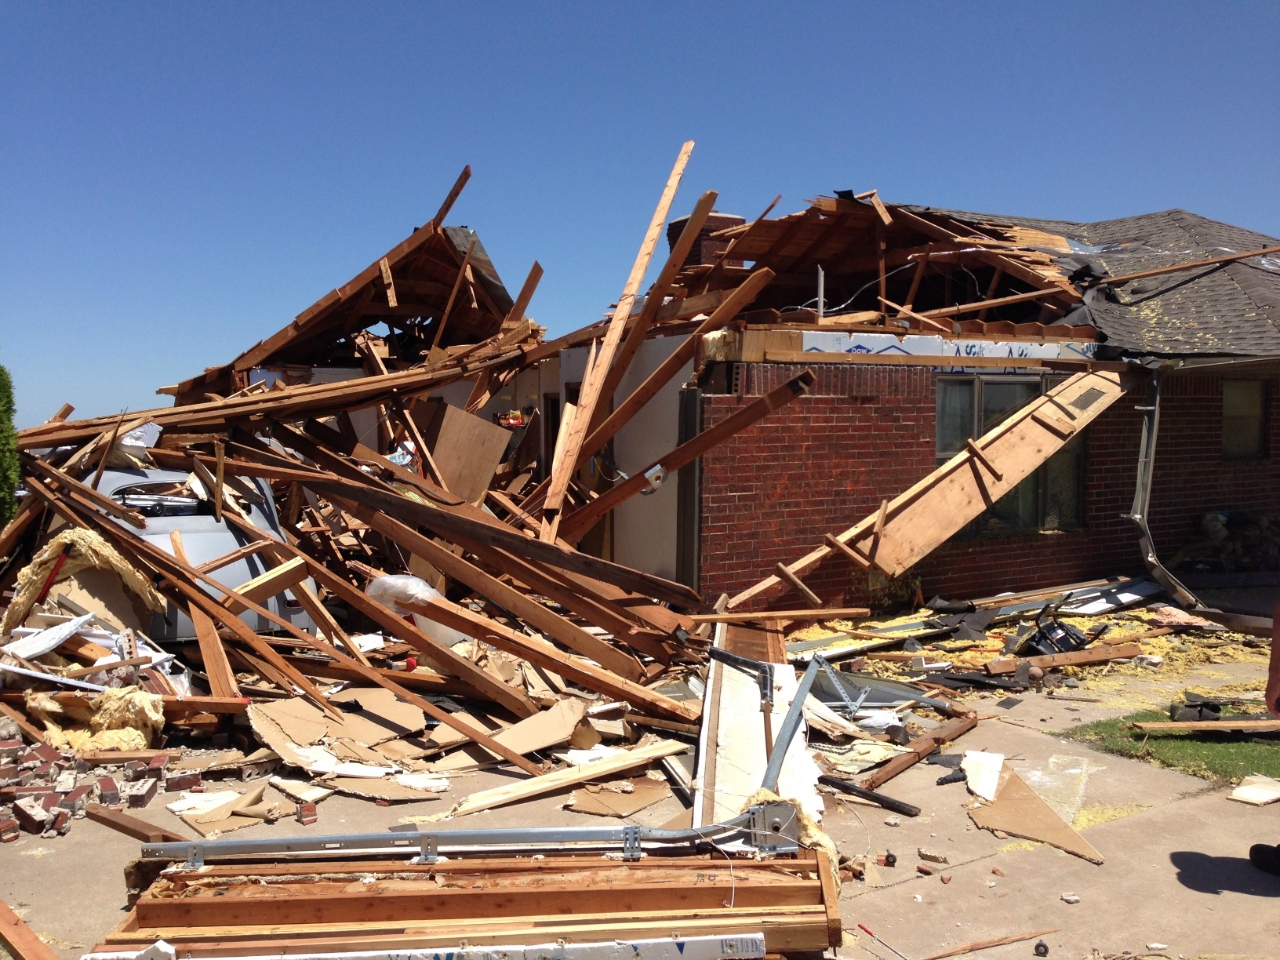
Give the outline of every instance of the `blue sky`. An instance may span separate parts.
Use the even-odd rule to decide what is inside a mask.
[[[68,401],[84,416],[169,404],[153,390],[227,361],[380,256],[430,216],[465,163],[475,172],[449,220],[477,228],[509,287],[517,288],[535,258],[547,271],[528,312],[557,334],[591,322],[617,297],[681,141],[698,143],[673,211],[683,214],[706,188],[720,191],[719,208],[753,218],[779,192],[785,213],[834,188],[879,189],[885,200],[1077,220],[1107,219],[1178,206],[1280,237],[1280,57],[1280,4],[612,4],[139,4],[8,3],[0,11],[0,355],[16,381],[19,427],[41,422]]]

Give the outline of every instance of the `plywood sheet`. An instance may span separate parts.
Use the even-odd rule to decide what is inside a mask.
[[[510,431],[436,398],[414,405],[413,415],[450,492],[473,503],[479,504],[489,486],[511,438]]]
[[[1104,858],[1085,839],[1070,826],[1013,771],[1006,765],[1001,774],[999,787],[994,803],[970,810],[971,819],[981,828],[1000,831],[1016,837],[1045,843],[1097,864],[1103,864]]]

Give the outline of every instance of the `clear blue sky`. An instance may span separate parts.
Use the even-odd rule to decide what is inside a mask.
[[[377,258],[431,215],[464,163],[475,173],[449,220],[477,228],[509,286],[517,289],[534,258],[547,270],[529,313],[558,334],[594,320],[618,294],[681,141],[698,142],[674,211],[683,214],[704,189],[720,191],[719,208],[752,218],[779,192],[784,213],[836,188],[877,189],[891,201],[1079,220],[1105,219],[1176,207],[1280,236],[1280,4],[614,4],[95,4],[13,3],[0,9],[0,356],[16,380],[19,426],[43,421],[67,400],[84,416],[169,404],[152,390],[227,361]]]

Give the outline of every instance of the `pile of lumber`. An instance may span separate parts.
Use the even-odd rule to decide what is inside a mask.
[[[437,947],[544,944],[559,941],[586,943],[762,934],[769,954],[821,951],[841,944],[838,890],[824,852],[803,850],[798,856],[763,860],[737,859],[730,865],[720,853],[649,857],[631,863],[584,856],[439,861],[433,864],[406,864],[403,859],[346,861],[304,860],[254,864],[231,863],[170,869],[140,897],[122,923],[94,949],[102,954],[140,951],[161,938],[186,957],[273,955],[306,951],[311,955],[339,950],[392,952]]]
[[[137,689],[164,714],[162,728],[125,731],[131,749],[202,745],[231,754],[182,760],[176,790],[193,775],[280,762],[329,780],[342,763],[385,771],[379,785],[351,792],[384,800],[430,798],[417,777],[460,750],[475,764],[504,763],[528,778],[547,772],[549,746],[599,743],[584,709],[633,742],[647,731],[695,735],[702,707],[678,681],[704,671],[708,640],[690,618],[702,599],[687,586],[594,556],[577,545],[614,507],[805,392],[814,377],[808,370],[667,455],[646,471],[600,492],[583,485],[591,458],[693,357],[704,334],[730,322],[773,276],[761,269],[723,297],[693,298],[674,281],[712,210],[714,192],[700,198],[641,305],[641,288],[692,146],[682,148],[611,318],[554,342],[525,314],[542,272],[536,263],[516,297],[510,297],[474,232],[442,225],[468,176],[466,170],[431,221],[281,330],[225,365],[160,391],[174,396],[173,407],[72,421],[68,405],[47,422],[21,432],[22,496],[16,517],[0,533],[0,582],[9,604],[0,645],[1,704],[34,740],[51,737],[69,762],[109,688]],[[507,383],[575,343],[591,345],[578,403],[565,405],[553,450],[540,454],[537,427],[524,410],[487,420],[477,415]],[[617,390],[643,339],[681,334],[681,347],[627,397]],[[237,810],[184,806],[186,823],[231,823]],[[226,548],[213,557],[194,552],[213,535]],[[445,403],[440,394],[461,384],[466,402]],[[168,789],[163,763],[145,780]],[[125,774],[121,763],[87,775]],[[258,743],[245,738],[244,713]]]

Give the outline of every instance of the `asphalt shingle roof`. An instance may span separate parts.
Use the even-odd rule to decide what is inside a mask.
[[[1114,300],[1099,298],[1089,306],[1095,323],[1106,336],[1110,346],[1132,352],[1161,355],[1205,355],[1280,356],[1280,254],[1135,281],[1119,289]],[[1102,272],[1116,276],[1280,244],[1276,238],[1176,209],[1097,223],[1077,223],[955,211],[938,211],[967,222],[1003,223],[1035,228],[1063,236],[1083,247],[1070,259],[1091,263]]]

